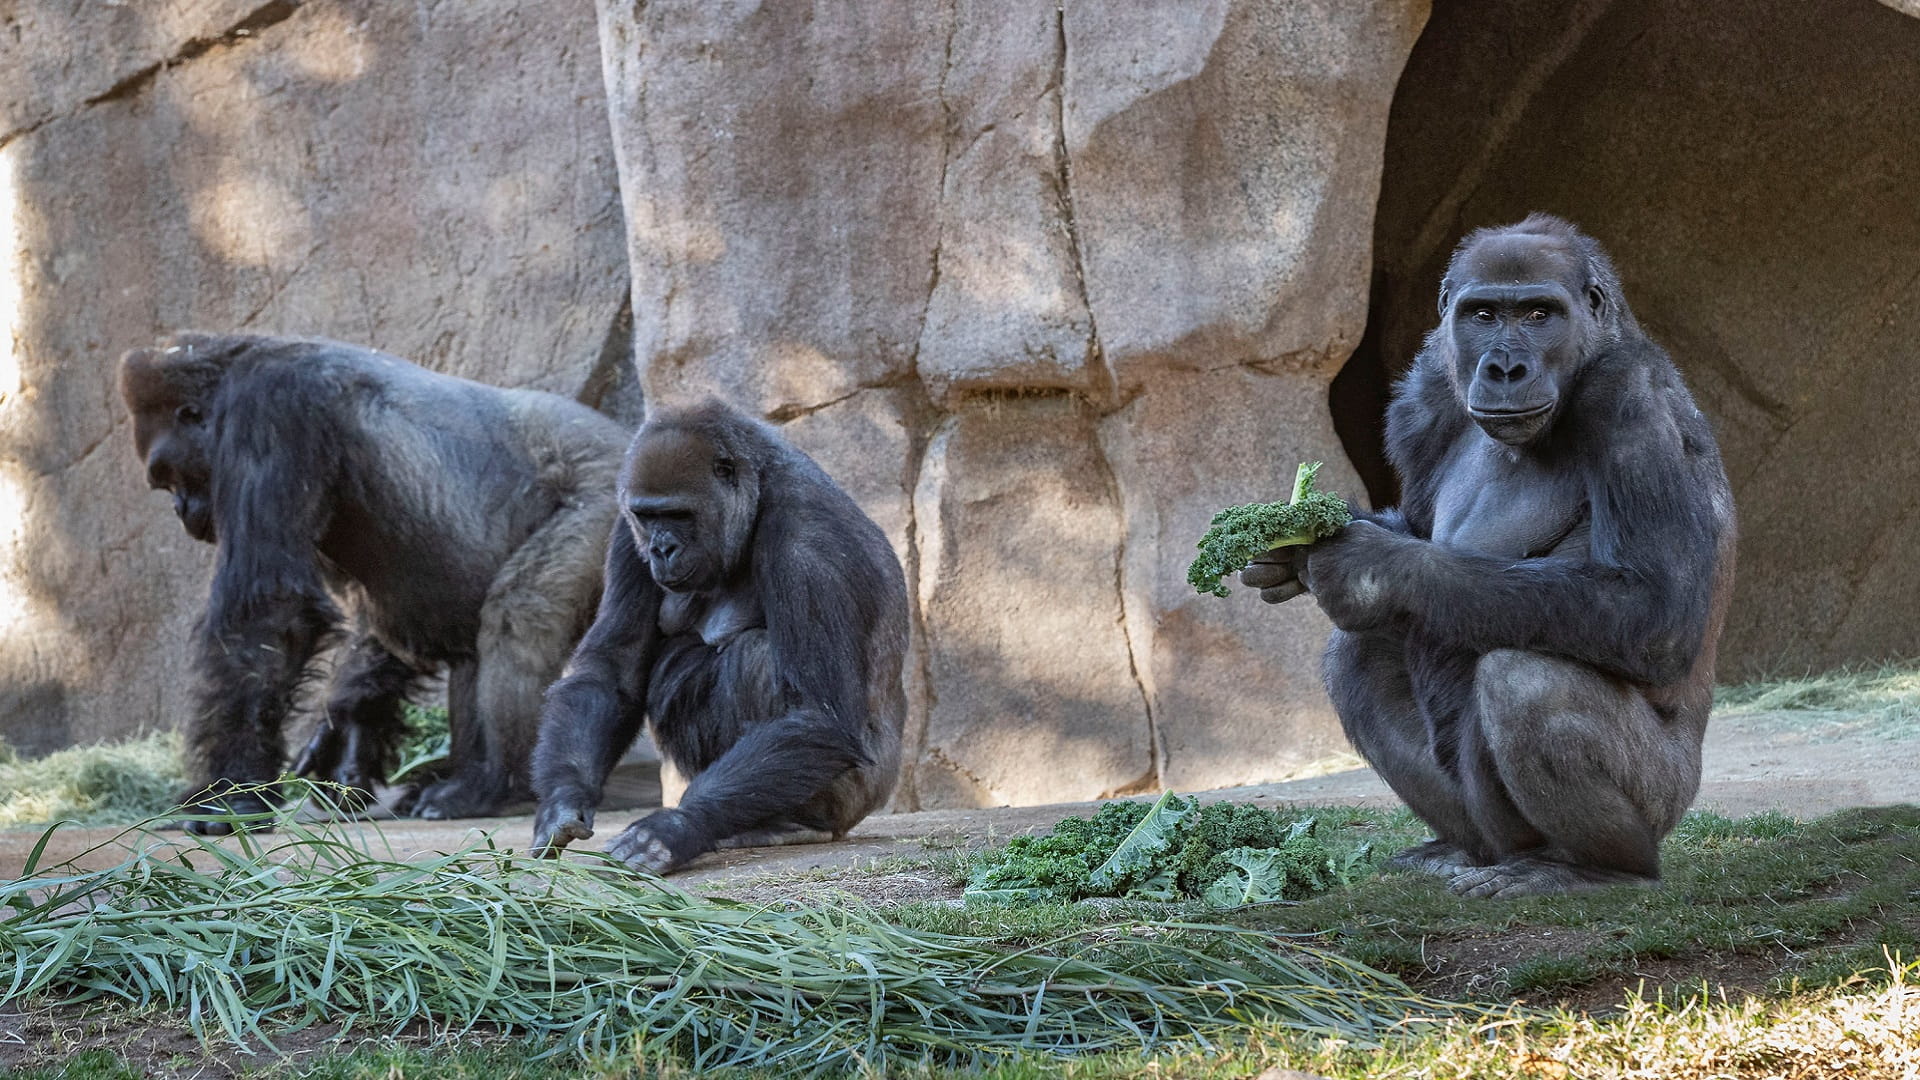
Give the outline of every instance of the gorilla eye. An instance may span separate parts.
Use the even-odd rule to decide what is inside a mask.
[[[1536,308],[1529,312],[1527,317],[1530,322],[1540,322],[1545,321],[1548,317],[1549,313],[1543,309]]]
[[[733,461],[726,459],[720,459],[715,461],[713,468],[714,475],[724,482],[732,483],[736,475],[736,467]]]
[[[181,424],[191,426],[199,425],[203,420],[203,415],[200,409],[196,406],[190,404],[181,406],[175,410],[175,418]]]
[[[1485,323],[1494,321],[1494,314],[1491,308],[1481,307],[1473,310],[1472,317],[1475,321]]]

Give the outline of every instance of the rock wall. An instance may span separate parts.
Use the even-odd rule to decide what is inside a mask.
[[[1162,0],[893,4],[867,0],[759,5],[666,0],[636,6],[606,0],[598,9],[633,274],[637,364],[649,401],[721,394],[780,422],[872,511],[902,552],[918,601],[909,805],[972,805],[1083,798],[1166,785],[1191,788],[1271,778],[1341,745],[1316,672],[1327,625],[1310,604],[1268,610],[1251,597],[1196,597],[1182,580],[1192,543],[1218,506],[1284,490],[1296,462],[1336,445],[1324,404],[1329,382],[1362,331],[1371,223],[1389,95],[1426,12],[1418,0],[1354,4]],[[1325,472],[1330,487],[1358,491],[1357,477],[1337,460]]]
[[[188,701],[186,635],[203,601],[213,550],[184,536],[162,496],[146,491],[113,380],[119,351],[180,327],[321,334],[373,345],[456,374],[573,394],[635,410],[623,313],[629,280],[595,29],[583,9],[503,0],[383,3],[372,0],[227,0],[110,4],[61,0],[22,0],[0,12],[0,738],[31,751],[181,721]]]
[[[1787,0],[1587,1],[1569,5],[1441,1],[1409,61],[1393,106],[1375,237],[1377,255],[1369,336],[1336,384],[1334,400],[1352,456],[1379,491],[1377,414],[1389,377],[1401,370],[1433,321],[1433,297],[1449,250],[1463,232],[1547,209],[1578,222],[1611,249],[1637,315],[1676,358],[1718,431],[1742,516],[1739,583],[1722,650],[1722,677],[1736,678],[1920,654],[1920,451],[1910,419],[1920,408],[1920,136],[1920,22],[1870,0],[1804,5]]]

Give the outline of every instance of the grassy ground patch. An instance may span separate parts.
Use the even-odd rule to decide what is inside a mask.
[[[1022,1052],[977,1068],[923,1067],[847,1070],[833,1075],[963,1080],[1249,1080],[1270,1070],[1293,1069],[1337,1080],[1653,1080],[1909,1080],[1920,1071],[1919,969],[1892,966],[1870,981],[1828,990],[1797,992],[1777,999],[1729,1001],[1707,993],[1665,997],[1631,994],[1604,1017],[1564,1012],[1439,1023],[1370,1047],[1255,1022],[1212,1044],[1067,1057]],[[538,1057],[541,1045],[480,1038],[449,1043],[415,1038],[402,1045],[368,1046],[283,1060],[154,1054],[135,1046],[93,1047],[48,1066],[1,1073],[11,1080],[127,1080],[134,1077],[258,1077],[268,1080],[555,1080],[576,1077],[628,1080],[706,1076],[740,1078],[766,1075],[742,1069],[694,1073],[672,1061],[630,1053],[584,1061]],[[125,1017],[119,1028],[135,1027],[141,1018]]]
[[[854,955],[876,965],[894,1001],[929,1000],[926,982],[957,979],[948,942],[985,955],[1043,959],[1058,1001],[1071,999],[1076,978],[1114,986],[1201,986],[1252,939],[1284,955],[1352,956],[1404,977],[1417,994],[1488,1003],[1493,1011],[1354,1038],[1245,1008],[1226,1027],[1172,1031],[1150,1051],[1111,1014],[1081,1018],[1121,1037],[1085,1040],[1069,1058],[1010,1041],[966,1067],[906,1057],[867,1075],[1016,1078],[1246,1078],[1278,1065],[1335,1077],[1909,1077],[1920,1074],[1920,999],[1912,985],[1920,911],[1920,808],[1853,810],[1805,823],[1774,813],[1736,820],[1694,813],[1666,844],[1666,888],[1511,901],[1461,901],[1430,878],[1387,873],[1301,901],[1206,913],[1206,923],[1255,937],[1197,928],[1198,910],[1134,902],[1023,904],[917,902],[849,912],[755,904],[659,911],[660,894],[584,871],[585,913],[542,899],[523,918],[482,864],[447,862],[380,892],[399,864],[373,872],[336,850],[305,870],[247,874],[245,862],[200,867],[203,884],[143,863],[141,890],[116,893],[105,920],[40,928],[84,957],[64,991],[176,969],[183,956],[224,957],[203,973],[198,995],[147,993],[180,1009],[195,999],[215,1051],[185,1054],[181,1038],[167,1042],[164,1059],[114,1042],[35,1074],[36,1078],[133,1075],[222,1075],[263,1070],[274,1076],[515,1078],[692,1075],[688,1048],[658,1026],[691,1015],[717,1040],[742,1045],[741,1001],[774,1002],[763,1035],[843,1037],[858,1018],[907,1016],[905,1039],[926,1039],[926,1014],[875,1012],[872,999],[810,999],[792,1027],[776,1022],[793,988],[871,984]],[[314,1032],[281,1034],[286,1020],[359,1018],[349,1037],[379,1036],[410,1017],[473,1030],[454,1039],[425,1032],[393,1044],[344,1051],[322,1042],[291,1064],[221,1053],[219,992],[229,985],[240,994],[235,1004],[283,1048]],[[1329,841],[1387,853],[1423,834],[1407,814],[1323,807]],[[958,889],[976,856],[939,845],[924,858],[875,864],[871,877],[917,873]],[[632,1026],[637,1037],[581,1042],[571,1020],[598,1012]],[[181,1011],[118,1014],[107,1028],[191,1029]],[[533,1013],[555,1024],[534,1044],[503,1040],[497,1030]],[[522,955],[537,947],[586,980],[555,983]],[[707,957],[708,989],[658,979]],[[0,947],[34,924],[15,902]],[[867,1057],[840,1055],[828,1074],[858,1073]],[[1340,992],[1375,1003],[1381,983]],[[495,972],[501,947],[519,970]],[[17,957],[0,969],[32,970]]]
[[[1622,888],[1572,896],[1489,902],[1457,899],[1436,878],[1404,873],[1379,874],[1296,903],[1261,904],[1215,915],[1225,923],[1306,938],[1408,980],[1414,987],[1450,998],[1600,1006],[1619,1002],[1622,990],[1639,984],[1684,993],[1707,983],[1757,993],[1840,984],[1862,969],[1884,966],[1886,953],[1908,960],[1920,955],[1920,807],[1849,810],[1808,823],[1771,813],[1735,820],[1708,813],[1691,813],[1663,846],[1665,887],[1655,890]],[[896,906],[890,916],[905,925],[941,932],[1034,941],[1125,914],[1138,916],[1152,905],[1104,903],[1003,905],[922,901]],[[1364,845],[1375,862],[1426,835],[1410,813],[1326,807],[1297,810],[1315,815],[1336,851]],[[944,855],[940,871],[964,879],[965,868]]]

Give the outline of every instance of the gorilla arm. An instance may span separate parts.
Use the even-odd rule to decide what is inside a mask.
[[[1460,551],[1368,522],[1356,522],[1337,536],[1311,546],[1305,553],[1304,580],[1334,624],[1348,631],[1400,627],[1481,654],[1508,647],[1572,658],[1628,680],[1658,687],[1684,678],[1702,647],[1715,580],[1717,543],[1727,524],[1715,519],[1708,479],[1688,467],[1675,435],[1667,447],[1657,431],[1620,434],[1615,454],[1591,453],[1587,488],[1592,552],[1585,557],[1551,555],[1513,560]]]
[[[217,566],[198,640],[199,697],[189,739],[199,777],[207,787],[190,801],[245,813],[267,809],[259,796],[219,798],[231,785],[268,781],[281,771],[279,732],[312,656],[339,624],[339,614],[329,598],[315,561],[314,542],[326,526],[331,496],[325,423],[280,424],[285,401],[318,400],[311,388],[295,385],[233,395],[220,412],[222,438],[213,462],[211,502],[217,537]],[[191,831],[223,835],[230,827],[220,822],[191,822]]]
[[[562,678],[548,690],[532,767],[532,783],[539,800],[531,852],[537,856],[553,856],[572,841],[592,837],[595,811],[608,775],[637,736],[644,717],[648,681],[659,645],[658,625],[662,591],[652,577],[626,521],[615,518],[608,546],[602,596],[594,622],[576,649]]]

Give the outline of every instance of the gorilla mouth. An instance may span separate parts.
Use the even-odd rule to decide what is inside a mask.
[[[1508,422],[1533,418],[1541,415],[1554,408],[1554,402],[1550,402],[1532,408],[1512,410],[1475,408],[1469,410],[1475,419],[1496,422]]]
[[[1469,408],[1470,416],[1488,436],[1499,442],[1511,445],[1528,444],[1545,429],[1556,403],[1551,401],[1543,405],[1521,410],[1500,410]]]
[[[656,584],[668,592],[677,593],[691,590],[687,588],[694,583],[695,573],[683,573],[676,575],[670,576],[655,570],[653,576]]]
[[[183,492],[176,492],[173,499],[175,512],[189,536],[198,541],[208,543],[215,543],[212,514],[207,500],[203,497],[189,495]]]

